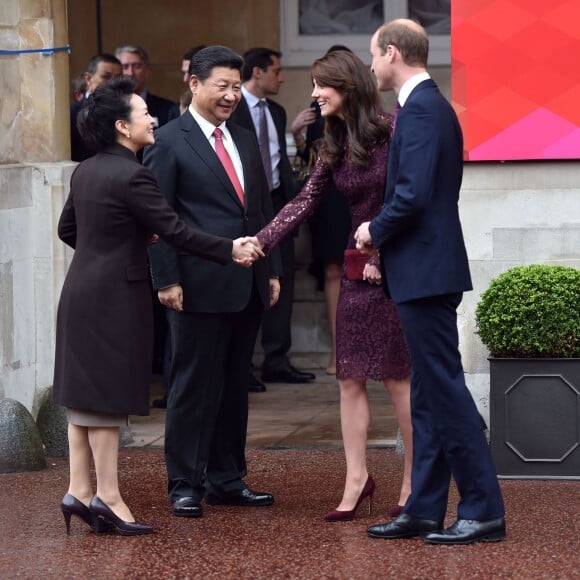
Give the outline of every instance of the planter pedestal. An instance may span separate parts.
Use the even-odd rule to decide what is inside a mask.
[[[490,358],[490,427],[491,453],[499,477],[533,479],[580,479],[580,359],[510,359]]]

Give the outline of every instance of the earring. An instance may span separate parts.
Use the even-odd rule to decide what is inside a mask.
[[[131,137],[129,131],[127,134],[126,132],[126,136],[129,140]]]

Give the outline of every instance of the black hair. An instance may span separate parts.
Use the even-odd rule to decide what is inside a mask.
[[[121,62],[114,55],[107,53],[102,53],[94,56],[90,59],[87,71],[92,75],[96,73],[98,66],[99,62],[103,62],[120,65],[118,66],[122,67]]]
[[[182,59],[183,60],[191,61],[192,57],[198,52],[203,49],[207,47],[207,45],[201,44],[203,45],[198,45],[189,49],[183,56]]]
[[[272,49],[263,47],[256,47],[251,49],[250,49],[243,54],[244,64],[242,71],[242,81],[245,82],[251,79],[254,67],[258,67],[264,71],[273,63],[272,57],[281,58],[282,53]]]
[[[90,148],[98,151],[117,142],[117,132],[115,125],[117,120],[130,121],[131,112],[130,99],[135,90],[135,84],[130,77],[118,77],[98,87],[89,96],[77,117],[77,127],[81,136]]]
[[[211,76],[213,69],[217,67],[224,67],[241,71],[243,64],[243,60],[241,56],[228,47],[219,45],[209,46],[198,51],[190,60],[189,75],[195,75],[201,83]]]

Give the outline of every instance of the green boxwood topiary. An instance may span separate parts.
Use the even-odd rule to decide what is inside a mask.
[[[487,290],[483,292],[476,309],[477,332],[493,357],[504,358],[580,358],[580,270],[569,267],[548,265],[515,266],[492,280]]]

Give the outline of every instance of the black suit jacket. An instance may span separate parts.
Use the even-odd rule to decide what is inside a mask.
[[[274,101],[267,99],[269,109],[276,127],[281,157],[279,166],[281,186],[281,194],[277,199],[273,199],[273,206],[276,213],[289,201],[295,197],[297,190],[297,186],[287,154],[286,139],[285,135],[287,118],[286,113],[283,107]],[[243,95],[241,100],[231,117],[231,121],[240,125],[251,131],[256,135],[255,127],[252,118],[248,105]]]
[[[157,120],[156,127],[160,127],[165,124],[170,120],[175,117],[175,107],[179,111],[177,103],[174,102],[162,97],[147,92],[146,98],[146,102],[149,114]]]
[[[93,156],[96,152],[86,145],[85,141],[81,137],[76,125],[77,117],[81,109],[86,102],[86,98],[82,100],[74,103],[70,107],[70,130],[71,152],[71,160],[79,162],[87,159]]]
[[[144,163],[153,173],[169,203],[187,224],[200,230],[233,239],[257,233],[273,216],[269,192],[255,135],[232,123],[227,124],[241,157],[245,183],[245,207],[242,206],[228,177],[213,148],[190,113],[186,113],[157,130],[155,144],[145,150]],[[249,269],[233,264],[222,266],[174,250],[162,241],[149,248],[154,288],[158,289],[178,283],[183,287],[185,311],[192,312],[220,313],[241,311],[248,304],[254,283],[265,307],[269,304],[269,276],[282,274],[278,255],[268,260],[259,260]]]

